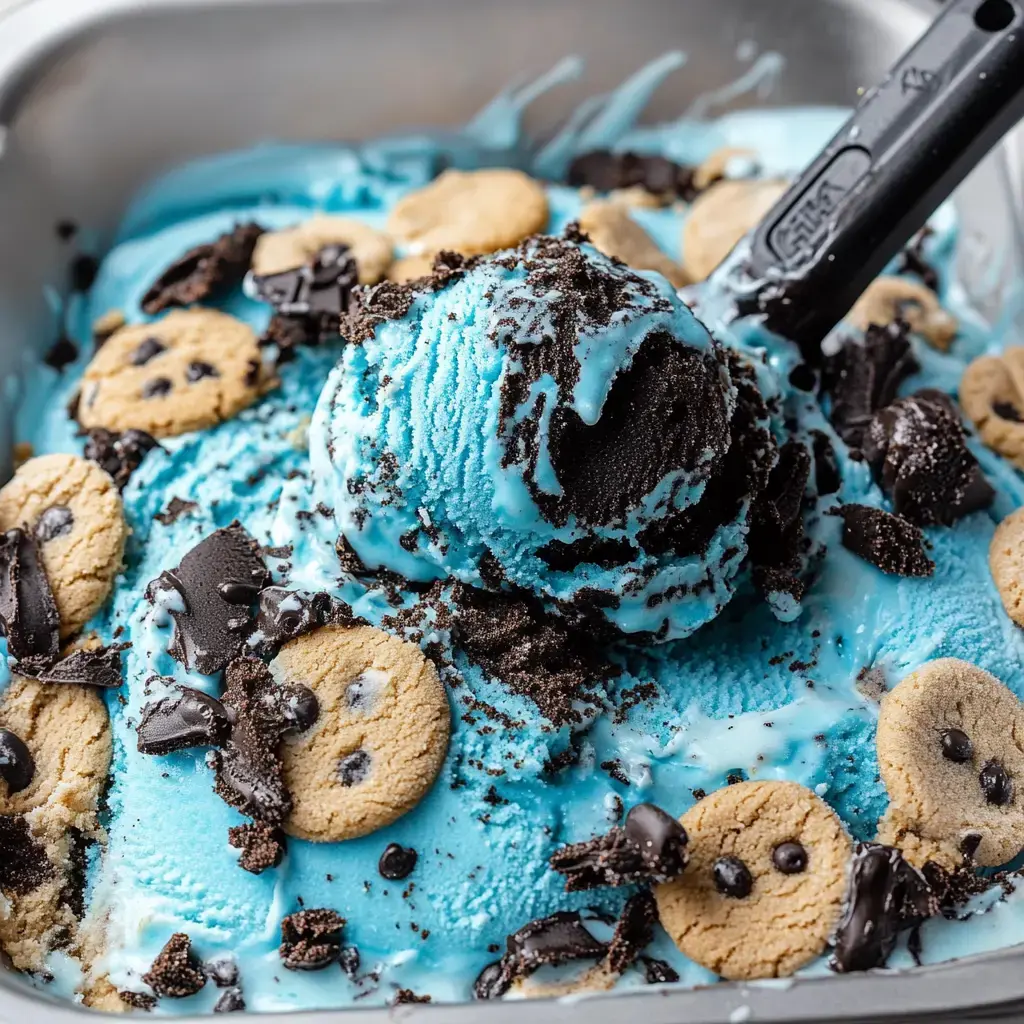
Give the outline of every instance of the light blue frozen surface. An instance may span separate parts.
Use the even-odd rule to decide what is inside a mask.
[[[454,730],[450,754],[436,786],[417,808],[392,826],[359,841],[320,845],[292,840],[283,866],[257,877],[239,869],[225,830],[243,819],[216,797],[201,751],[154,758],[137,753],[135,727],[142,707],[165,691],[158,675],[216,692],[218,681],[188,674],[166,654],[169,627],[142,598],[146,584],[212,530],[237,518],[263,543],[295,545],[288,585],[335,592],[373,622],[390,610],[382,594],[340,576],[332,548],[338,526],[321,515],[295,516],[314,507],[308,454],[297,440],[342,350],[305,350],[281,369],[282,387],[234,420],[151,453],[124,493],[133,534],[114,600],[93,625],[108,640],[119,626],[128,641],[125,688],[108,700],[116,737],[107,853],[90,880],[93,904],[108,913],[106,970],[117,987],[141,990],[140,978],[172,931],[187,931],[202,957],[236,956],[249,1009],[265,1011],[384,1002],[401,986],[443,1000],[468,998],[471,981],[511,930],[556,909],[595,907],[615,913],[628,893],[606,890],[567,896],[546,862],[556,846],[608,829],[618,806],[649,800],[678,815],[693,803],[692,790],[719,788],[729,774],[800,780],[831,802],[857,838],[869,838],[886,803],[874,756],[875,707],[854,685],[865,666],[882,671],[891,683],[929,658],[954,655],[982,665],[1024,695],[1024,644],[1001,608],[986,562],[995,520],[1024,501],[1020,477],[976,447],[999,497],[991,512],[972,515],[952,528],[928,530],[937,572],[928,581],[887,578],[835,544],[836,521],[817,527],[830,554],[796,621],[783,624],[741,592],[717,620],[686,640],[643,651],[619,651],[624,674],[607,687],[607,708],[585,732],[578,765],[550,778],[542,766],[569,743],[568,730],[546,724],[533,705],[459,658],[464,685],[451,691]],[[88,299],[68,307],[70,332],[87,354],[91,320],[112,307],[138,322],[141,293],[173,257],[249,218],[271,228],[296,223],[315,210],[343,212],[380,226],[393,199],[429,179],[435,144],[416,141],[373,149],[273,147],[195,165],[158,184],[134,205]],[[607,139],[692,162],[725,142],[755,148],[772,172],[796,171],[843,116],[836,111],[790,111],[630,132],[610,110]],[[331,906],[347,918],[344,942],[360,947],[364,969],[378,968],[380,983],[356,987],[336,968],[314,973],[284,971],[277,954],[281,918],[300,907]],[[18,434],[39,452],[81,450],[63,410],[85,358],[61,376],[39,365],[28,373]],[[932,960],[1024,941],[1024,914],[1013,898],[965,924],[932,922],[925,928],[924,958]],[[905,387],[934,383],[953,389],[966,358],[1001,340],[984,333],[959,306],[969,326],[948,357],[917,347],[927,370]],[[416,848],[420,862],[406,883],[388,883],[377,874],[377,858],[390,841]],[[842,499],[885,504],[862,464],[850,463],[836,442],[845,475]],[[637,212],[667,252],[678,255],[680,211]],[[690,985],[713,980],[660,935],[650,953],[668,959]],[[946,210],[930,243],[947,289],[955,229]],[[209,986],[190,1000],[161,1000],[157,1014],[209,1011],[219,993]],[[765,344],[776,378],[784,383],[794,355],[778,341],[743,335],[745,345]],[[152,519],[175,496],[198,501],[199,511],[167,527]],[[613,712],[623,690],[654,681],[657,694],[619,717]],[[238,294],[224,308],[262,330],[268,311]],[[565,189],[552,188],[553,231],[573,216],[579,200]],[[794,393],[786,408],[806,427],[823,425],[820,411]],[[499,729],[464,704],[484,700],[505,717]],[[54,987],[71,988],[67,964],[57,955]],[[600,768],[617,759],[628,786]],[[495,806],[484,799],[493,786],[505,803]],[[0,686],[9,677],[0,656]]]

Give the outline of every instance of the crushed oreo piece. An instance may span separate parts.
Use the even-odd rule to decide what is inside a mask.
[[[608,948],[606,962],[609,969],[617,975],[622,973],[636,962],[643,950],[650,944],[654,936],[654,926],[658,919],[657,905],[654,897],[650,890],[644,890],[634,895],[628,900],[616,925],[614,933]]]
[[[204,968],[210,980],[219,988],[228,988],[237,986],[239,977],[239,969],[236,961],[227,957],[205,962]]]
[[[254,249],[263,229],[253,222],[237,226],[214,241],[191,249],[166,269],[144,295],[141,304],[143,311],[149,315],[155,315],[173,306],[188,306],[224,292],[240,283],[249,269]]]
[[[190,937],[184,933],[174,933],[158,955],[148,973],[141,978],[159,997],[176,998],[184,998],[193,995],[202,989],[207,981],[201,962],[192,953]]]
[[[93,428],[88,431],[88,438],[84,451],[84,457],[99,464],[114,480],[118,487],[123,490],[134,471],[139,468],[148,452],[160,446],[156,439],[144,431],[132,429],[119,433],[102,428]]]
[[[128,644],[120,643],[105,647],[74,650],[65,657],[54,662],[43,658],[28,658],[19,663],[18,670],[20,674],[46,684],[88,686],[103,689],[115,689],[122,685],[122,671],[121,652],[127,648]]]
[[[327,621],[332,609],[330,596],[322,591],[310,596],[278,587],[268,587],[259,594],[256,626],[263,647],[269,651],[275,650],[284,644],[313,630]]]
[[[614,828],[606,834],[587,841],[570,845],[553,854],[549,862],[554,870],[566,876],[566,892],[578,891],[607,886],[625,886],[647,881],[664,882],[681,874],[688,860],[686,849],[687,835],[682,825],[668,814],[652,804],[638,804],[631,809],[623,826]]]
[[[871,843],[859,843],[855,849],[842,916],[830,941],[833,948],[829,963],[832,970],[842,973],[867,970],[884,966],[895,945],[898,933],[939,912],[939,898],[924,875],[909,864],[897,848]]]
[[[187,668],[208,675],[218,672],[241,653],[254,628],[255,613],[252,607],[260,590],[270,584],[270,577],[255,541],[237,521],[226,528],[215,531],[186,554],[177,568],[164,572],[147,587],[146,598],[153,604],[161,592],[173,591],[184,604],[184,610],[170,608],[170,614],[174,622],[174,635],[167,652]],[[239,600],[243,590],[246,601]]]
[[[594,150],[579,155],[571,161],[567,175],[567,183],[575,188],[589,187],[601,192],[638,187],[656,195],[666,195],[690,201],[698,194],[694,184],[694,168],[676,163],[661,156],[603,150]]]
[[[921,526],[940,524],[948,526],[961,517],[989,506],[995,494],[966,444],[966,435],[952,400],[939,390],[927,389],[896,401],[875,413],[863,437],[863,453],[875,475],[891,499],[896,513]]]
[[[54,876],[54,869],[43,847],[33,838],[26,820],[22,815],[0,815],[0,891],[11,894],[23,894],[31,891]]]
[[[925,538],[920,528],[903,517],[867,505],[847,504],[831,512],[843,519],[842,543],[844,547],[887,574],[905,577],[927,577],[933,574],[936,565],[925,553]]]
[[[199,509],[198,503],[188,500],[184,500],[175,496],[173,496],[164,511],[154,515],[155,520],[165,526],[169,526],[175,523],[180,519]]]
[[[359,949],[354,946],[350,946],[342,948],[339,959],[339,963],[343,972],[350,980],[355,981],[358,979],[361,967],[361,955]]]
[[[831,440],[824,431],[816,429],[811,431],[814,462],[815,486],[818,496],[825,496],[833,494],[839,491],[842,484],[842,476]]]
[[[410,875],[414,869],[418,858],[416,850],[411,848],[405,848],[396,843],[391,843],[386,847],[379,860],[378,869],[380,875],[386,879],[394,881],[402,880]]]
[[[644,970],[644,977],[647,984],[660,984],[673,983],[679,981],[678,972],[663,960],[647,957],[640,957]]]
[[[176,751],[201,746],[219,746],[225,743],[231,731],[231,720],[227,710],[219,700],[201,691],[183,687],[178,695],[165,697],[144,707],[137,730],[137,743],[139,751],[146,754],[163,755]]]
[[[346,923],[345,919],[331,909],[313,909],[297,912],[284,918],[281,927],[282,941],[279,951],[284,966],[291,970],[320,970],[334,963],[340,958],[342,933]]]
[[[147,1012],[151,1011],[157,1005],[157,998],[151,994],[131,991],[132,990],[119,990],[118,996],[122,1002],[133,1008]]]
[[[13,732],[7,729],[0,728],[0,776],[7,784],[8,795],[23,791],[31,782],[35,772],[35,763],[31,753],[22,739]]]
[[[14,529],[0,536],[0,633],[7,638],[9,650],[14,657],[21,659],[37,657],[51,659],[56,658],[59,647],[59,617],[51,589],[40,559],[39,551],[35,539],[20,529]]]
[[[239,865],[245,870],[253,874],[259,875],[265,870],[278,867],[283,859],[286,849],[285,835],[281,829],[272,827],[261,820],[243,825],[230,827],[228,831],[229,843],[232,847],[241,850]]]
[[[43,358],[45,364],[60,372],[67,366],[75,362],[78,357],[78,348],[70,339],[62,335],[50,348]]]
[[[392,1006],[406,1005],[411,1004],[428,1004],[432,1002],[432,997],[429,995],[418,995],[413,990],[405,988],[401,988],[396,993],[391,1003]]]
[[[243,1012],[246,1008],[246,1004],[242,993],[239,988],[230,988],[221,995],[214,1006],[213,1011],[215,1014],[234,1012]]]
[[[74,516],[72,510],[66,506],[55,505],[47,508],[39,515],[33,530],[34,537],[40,544],[44,544],[69,533],[74,527]]]

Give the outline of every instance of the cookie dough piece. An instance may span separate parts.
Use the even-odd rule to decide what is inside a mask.
[[[348,247],[356,263],[360,284],[371,285],[380,282],[393,260],[393,246],[390,238],[385,234],[355,219],[317,214],[308,220],[291,228],[263,234],[257,243],[252,260],[252,272],[257,275],[272,275],[301,267],[314,258],[320,250],[330,245],[343,245]]]
[[[465,255],[481,255],[512,247],[529,236],[545,229],[549,218],[548,202],[544,187],[520,171],[509,169],[488,169],[472,172],[446,171],[429,185],[406,196],[393,207],[388,223],[388,230],[409,245],[412,255],[449,249]]]
[[[1024,469],[1024,346],[1010,346],[997,355],[988,355],[977,358],[968,365],[961,379],[959,391],[959,398],[962,411],[973,422],[984,444]]]
[[[605,255],[616,258],[635,269],[658,271],[678,289],[689,282],[683,269],[659,249],[653,239],[637,222],[632,219],[624,206],[615,202],[598,200],[587,205],[582,211],[579,219],[580,227],[590,238],[593,245]]]
[[[689,836],[690,862],[682,876],[655,888],[661,922],[682,953],[728,980],[787,976],[823,952],[829,934],[840,915],[851,843],[835,813],[811,791],[796,783],[780,781],[751,781],[728,786],[705,797],[680,819]]]
[[[1008,615],[1018,625],[1024,626],[1024,509],[1018,509],[1005,518],[995,530],[989,549],[989,562],[990,570],[1001,600]]]
[[[900,277],[885,276],[875,279],[852,308],[846,319],[863,332],[872,324],[884,326],[899,318],[908,323],[912,332],[921,336],[933,347],[946,352],[959,332],[958,320],[944,309],[933,291],[920,283]]]
[[[787,190],[787,183],[773,180],[722,180],[696,198],[684,224],[682,237],[683,267],[693,281],[703,281],[720,264],[744,235],[762,219]]]
[[[889,808],[879,821],[875,842],[888,846],[898,847],[906,861],[918,870],[922,870],[927,863],[936,863],[949,873],[964,865],[964,853],[957,849],[956,844],[947,840],[925,839],[911,831]]]
[[[30,750],[36,766],[30,785],[12,794],[0,779],[0,815],[23,816],[35,842],[53,868],[40,884],[25,891],[3,893],[11,905],[8,914],[0,914],[0,945],[20,970],[40,969],[47,952],[58,939],[73,938],[79,925],[75,909],[68,903],[69,884],[73,884],[75,845],[85,837],[99,838],[98,805],[109,774],[112,744],[106,706],[94,690],[72,685],[47,685],[15,676],[0,700],[0,726],[17,734]]]
[[[231,418],[255,401],[272,383],[263,365],[256,337],[247,325],[224,313],[208,309],[196,308],[172,312],[157,322],[122,328],[109,338],[86,369],[82,381],[78,418],[84,428],[101,427],[117,431],[135,428],[161,438],[204,429]]]
[[[889,795],[893,819],[920,837],[974,849],[973,858],[981,866],[998,866],[1011,860],[1024,846],[1024,706],[1003,683],[977,666],[955,659],[941,659],[928,663],[906,677],[882,700],[878,725],[877,746],[881,775]]]
[[[65,638],[81,629],[103,604],[120,569],[128,532],[120,494],[112,478],[95,463],[73,455],[55,454],[31,459],[22,466],[11,481],[0,490],[0,532],[20,527],[34,535],[60,617],[60,634]]]
[[[285,740],[281,746],[285,783],[293,799],[293,809],[285,824],[286,832],[311,841],[338,841],[366,835],[388,825],[413,808],[431,788],[445,760],[450,732],[450,712],[446,694],[434,667],[414,645],[371,627],[339,627],[327,626],[286,644],[270,667],[280,682],[300,683],[313,690],[319,703],[319,718],[311,730]]]

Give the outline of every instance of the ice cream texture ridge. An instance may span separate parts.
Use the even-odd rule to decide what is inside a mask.
[[[518,128],[525,105],[579,69],[567,61],[534,87],[509,90],[462,130],[348,145],[271,145],[197,161],[160,178],[131,204],[110,246],[63,222],[76,287],[56,308],[60,339],[17,376],[15,474],[0,490],[0,944],[27,984],[98,1010],[172,1015],[512,999],[932,965],[1024,942],[1020,854],[1024,847],[1024,612],[1024,393],[1018,388],[1019,324],[983,318],[956,274],[963,241],[955,203],[943,205],[808,361],[755,312],[728,318],[705,280],[840,125],[844,110],[755,107],[711,118],[702,105],[672,124],[640,125],[647,99],[681,60],[673,53],[641,71],[538,148]],[[746,79],[778,73],[775,55],[762,55]]]

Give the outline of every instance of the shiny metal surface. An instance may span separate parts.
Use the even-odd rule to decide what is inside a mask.
[[[56,323],[44,289],[64,287],[66,257],[52,229],[59,218],[72,217],[103,245],[132,193],[153,176],[191,157],[267,140],[353,139],[424,125],[458,126],[509,81],[545,70],[566,54],[579,53],[588,61],[583,79],[544,98],[531,112],[527,127],[538,134],[551,129],[582,97],[612,88],[648,60],[674,47],[690,51],[690,62],[656,95],[647,119],[677,117],[697,95],[735,79],[737,46],[751,39],[786,56],[788,65],[766,103],[853,103],[859,87],[872,84],[923,28],[932,6],[929,0],[159,0],[27,0],[0,17],[0,453],[11,448],[8,419],[21,362],[54,337]],[[552,1022],[644,1020],[648,1024],[742,1021],[1014,1020],[1024,1007],[1024,952],[1008,952],[900,975],[887,973],[756,986],[724,985],[695,991],[653,990],[575,1001],[403,1008],[259,1017],[268,1022],[419,1019],[452,1022]],[[1004,148],[971,178],[959,198],[972,253],[963,273],[983,304],[990,301],[992,254],[1007,252],[1006,275],[1023,272],[1020,192],[1021,156]],[[20,978],[0,976],[0,1024],[76,1024],[85,1012],[29,992]]]

